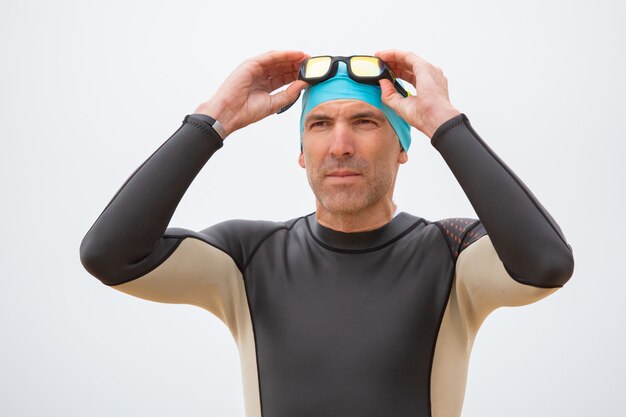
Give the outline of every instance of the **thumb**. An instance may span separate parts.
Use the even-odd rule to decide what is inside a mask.
[[[396,89],[390,81],[386,79],[379,80],[381,88],[381,98],[384,104],[389,107],[397,113],[400,114],[400,107],[402,102],[404,98]]]
[[[284,90],[272,95],[271,108],[271,113],[274,113],[280,110],[284,111],[292,105],[297,101],[301,92],[307,85],[306,81],[297,80],[293,82]]]

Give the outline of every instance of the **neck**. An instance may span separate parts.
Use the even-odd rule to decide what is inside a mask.
[[[361,232],[378,229],[391,221],[396,210],[397,206],[389,199],[374,206],[365,208],[355,212],[331,212],[325,209],[318,200],[316,205],[317,209],[316,214],[316,218],[319,224],[333,230],[347,233],[356,232]]]

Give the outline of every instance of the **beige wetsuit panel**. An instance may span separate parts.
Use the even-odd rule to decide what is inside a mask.
[[[431,385],[432,417],[460,417],[464,397],[470,353],[478,329],[488,314],[498,307],[529,304],[550,294],[556,290],[538,288],[518,283],[509,276],[497,255],[487,234],[465,249],[457,260],[454,282],[438,336],[433,362]],[[165,262],[153,271],[135,280],[113,287],[123,292],[146,299],[160,302],[193,304],[206,309],[218,317],[228,326],[237,343],[240,355],[246,413],[246,417],[261,417],[256,357],[254,337],[242,274],[233,261],[227,254],[197,239],[187,237]]]
[[[436,343],[431,380],[431,404],[433,417],[460,417],[465,392],[469,359],[473,343],[480,326],[489,313],[501,306],[516,306],[528,304],[539,300],[554,292],[556,288],[546,289],[521,284],[511,278],[497,255],[488,235],[485,235],[462,251],[457,260],[455,275],[455,279]]]
[[[249,417],[261,417],[256,357],[254,336],[243,278],[241,273],[230,256],[218,249],[200,240],[193,238],[186,238],[164,263],[149,273],[130,282],[118,285],[113,288],[137,297],[157,302],[190,304],[204,308],[216,316],[227,325],[238,346],[240,358],[246,414]]]

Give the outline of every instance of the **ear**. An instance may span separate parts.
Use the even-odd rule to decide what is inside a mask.
[[[306,168],[304,158],[302,150],[298,158],[298,162],[299,164],[302,168]]]
[[[407,152],[403,149],[402,149],[398,156],[398,162],[399,164],[403,164],[407,162],[408,160],[408,156]]]

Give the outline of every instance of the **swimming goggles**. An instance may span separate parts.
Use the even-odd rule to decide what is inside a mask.
[[[355,81],[366,84],[379,86],[379,79],[387,79],[391,81],[398,90],[404,97],[409,96],[407,92],[397,80],[389,65],[379,58],[374,56],[356,55],[351,57],[335,56],[319,56],[308,58],[301,64],[298,78],[305,81],[311,85],[315,85],[331,78],[336,74],[339,62],[344,62],[347,67],[348,75]]]
[[[398,80],[388,64],[380,58],[374,56],[360,55],[348,56],[317,56],[308,58],[301,63],[297,79],[305,81],[312,86],[323,82],[335,76],[337,72],[339,62],[343,62],[346,64],[348,76],[353,80],[360,83],[378,86],[381,79],[387,79],[392,82],[396,89],[404,98],[410,95]],[[294,102],[280,109],[277,113],[282,113],[292,106],[297,101],[297,97]]]

